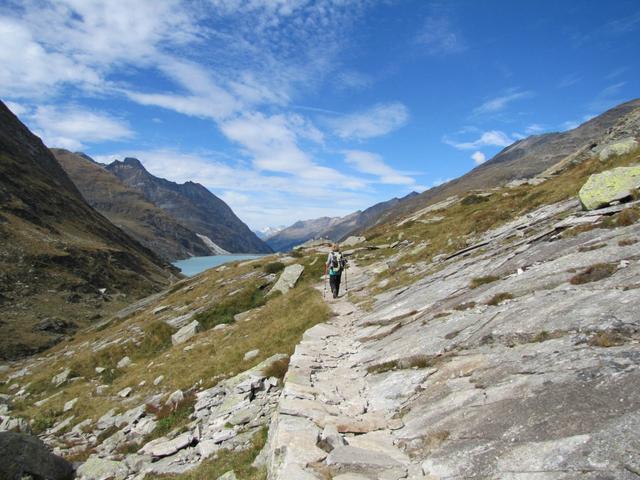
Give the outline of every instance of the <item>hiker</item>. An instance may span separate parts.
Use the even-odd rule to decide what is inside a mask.
[[[329,280],[330,286],[334,299],[338,297],[342,273],[346,266],[347,262],[341,252],[338,244],[332,244],[332,250],[329,254],[325,266],[325,276],[329,272]]]

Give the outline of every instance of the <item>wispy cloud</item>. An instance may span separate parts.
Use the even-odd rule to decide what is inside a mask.
[[[576,73],[571,73],[562,77],[558,83],[556,88],[567,88],[576,85],[582,81],[582,77]]]
[[[412,185],[416,184],[415,179],[403,173],[398,171],[386,164],[381,156],[371,152],[356,150],[345,150],[344,153],[346,162],[351,165],[357,170],[363,173],[376,176],[380,183],[402,185]]]
[[[28,122],[48,146],[67,148],[73,150],[83,149],[87,144],[129,139],[134,137],[134,133],[124,120],[75,106],[59,108],[54,106],[47,105],[38,107],[32,112],[26,113],[26,118]]]
[[[527,90],[511,89],[505,94],[489,99],[473,110],[473,115],[482,115],[496,113],[504,110],[512,103],[518,100],[529,98],[533,96],[533,92]]]
[[[399,102],[378,104],[364,111],[354,113],[338,118],[333,118],[328,120],[329,125],[333,128],[335,134],[344,139],[354,139],[361,140],[379,136],[385,135],[405,125],[409,118],[409,112],[406,106]]]
[[[449,12],[442,8],[435,8],[433,12],[425,18],[423,26],[416,36],[414,41],[429,55],[438,56],[442,56],[460,53],[468,49],[461,33],[454,23]]]
[[[536,123],[534,123],[525,127],[525,132],[530,135],[533,135],[541,133],[541,132],[545,131],[546,127],[544,125]]]
[[[473,141],[461,142],[452,140],[446,137],[442,140],[447,144],[461,150],[476,150],[481,147],[490,146],[505,147],[513,143],[513,139],[503,132],[498,130],[492,130],[483,133],[479,138]]]
[[[624,101],[624,96],[621,94],[627,83],[626,81],[621,81],[604,87],[588,105],[590,110],[595,113],[599,113],[610,108],[611,108]]]

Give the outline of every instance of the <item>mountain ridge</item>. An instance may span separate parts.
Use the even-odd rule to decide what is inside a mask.
[[[177,269],[140,244],[91,207],[48,149],[4,104],[0,102],[0,264],[0,358],[13,358],[36,352],[61,340],[66,330],[89,324],[103,313],[125,303],[127,297],[140,298],[170,284],[179,274]]]
[[[142,193],[146,199],[178,220],[180,224],[197,234],[204,235],[221,248],[229,252],[238,253],[271,253],[272,249],[256,236],[235,214],[227,204],[199,183],[188,181],[181,184],[157,177],[148,172],[138,159],[128,157],[121,161],[117,160],[106,166],[106,169],[126,184]]]
[[[174,218],[147,200],[138,190],[127,185],[106,169],[106,166],[96,162],[86,154],[72,153],[66,150],[53,148],[52,152],[90,205],[141,243],[170,261],[180,260],[194,256],[206,256],[214,253],[196,234],[183,226]]]

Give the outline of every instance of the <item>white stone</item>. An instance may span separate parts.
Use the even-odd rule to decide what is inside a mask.
[[[130,387],[125,387],[125,388],[118,392],[117,395],[123,398],[125,398],[129,396],[133,389]]]
[[[92,456],[79,467],[76,473],[78,480],[124,480],[129,474],[129,470],[125,463],[117,461],[109,460]]]
[[[238,434],[232,429],[224,429],[215,433],[214,433],[211,439],[214,443],[218,444],[228,440],[235,437]]]
[[[246,352],[243,358],[244,361],[250,361],[256,358],[257,358],[260,353],[260,350],[258,349],[254,350],[253,350]]]
[[[172,335],[171,340],[173,345],[177,345],[183,343],[187,341],[197,334],[201,329],[200,323],[196,320],[187,325],[183,327],[174,334]]]
[[[153,384],[154,386],[158,386],[164,379],[164,375],[160,375],[154,379]]]
[[[68,401],[64,404],[63,411],[65,413],[71,410],[76,404],[78,400],[77,396],[76,398],[73,399]]]
[[[170,405],[174,407],[174,408],[178,406],[184,399],[184,394],[181,390],[177,389],[179,390],[174,391],[168,398],[165,404],[166,405]]]
[[[279,291],[285,295],[290,289],[294,288],[298,280],[302,274],[304,270],[304,266],[297,264],[293,264],[286,267],[281,274],[276,283],[273,287],[269,292],[269,294]]]
[[[204,459],[208,458],[220,449],[219,445],[215,441],[208,439],[209,440],[204,440],[198,443],[197,450],[201,457]]]
[[[117,368],[121,368],[119,369],[125,368],[131,365],[132,363],[131,359],[127,356],[124,356],[117,364]]]
[[[55,375],[52,379],[52,385],[53,383],[56,387],[61,385],[66,382],[69,377],[71,373],[71,369],[67,367],[64,371],[59,374]]]
[[[194,440],[193,436],[190,432],[186,432],[169,441],[164,437],[148,443],[141,450],[141,452],[157,458],[168,456],[192,444]]]
[[[103,373],[106,369],[103,367],[96,367],[95,370],[95,372],[99,374]]]

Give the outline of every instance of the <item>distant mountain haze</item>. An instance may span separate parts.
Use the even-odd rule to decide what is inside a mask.
[[[124,161],[115,161],[106,167],[107,171],[111,172],[125,184],[141,193],[144,198],[176,219],[180,224],[199,235],[205,236],[221,248],[231,253],[272,253],[271,248],[261,240],[238,218],[227,204],[202,185],[190,181],[180,184],[156,177],[149,173],[138,159],[125,157]]]
[[[0,358],[14,358],[40,350],[58,341],[60,336],[47,330],[47,325],[81,325],[100,317],[100,312],[106,301],[115,306],[145,296],[167,286],[180,275],[178,270],[132,238],[91,207],[45,145],[0,102]],[[100,294],[101,288],[107,295],[122,294],[112,301]],[[53,316],[60,318],[54,323]]]
[[[394,207],[400,202],[417,196],[417,192],[413,192],[401,199],[396,198],[376,204],[363,211],[358,211],[343,217],[323,217],[311,220],[299,221],[268,238],[266,242],[276,251],[286,251],[311,239],[320,238],[327,238],[334,241],[339,241],[347,237],[353,232],[357,230],[369,228],[375,225],[383,212]]]
[[[171,261],[196,256],[206,256],[214,253],[195,233],[180,224],[170,215],[150,202],[137,190],[127,185],[102,165],[94,161],[88,156],[61,149],[52,149],[53,154],[80,191],[89,204],[115,224],[148,248]]]

